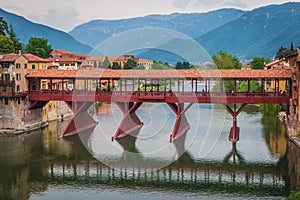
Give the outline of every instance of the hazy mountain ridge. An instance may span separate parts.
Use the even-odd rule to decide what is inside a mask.
[[[68,51],[82,53],[89,53],[92,48],[87,45],[80,43],[67,33],[38,23],[34,23],[28,20],[21,16],[11,13],[7,12],[0,8],[0,16],[4,18],[4,19],[8,24],[12,23],[14,31],[16,32],[17,36],[23,44],[27,44],[30,37],[41,37],[47,39],[51,45],[53,49],[64,49]]]
[[[280,5],[272,5],[259,8],[246,13],[239,18],[205,34],[196,39],[210,54],[215,54],[220,50],[224,50],[241,58],[250,59],[256,56],[262,56],[271,58],[275,56],[280,46],[290,47],[290,43],[293,42],[296,48],[300,43],[300,28],[299,24],[300,14],[300,3],[287,3]]]
[[[184,14],[176,13],[168,15],[150,15],[143,17],[132,18],[128,19],[112,20],[94,20],[75,27],[72,31],[68,32],[76,39],[81,42],[89,45],[94,47],[104,40],[114,35],[122,32],[127,30],[146,27],[158,27],[165,28],[177,31],[183,33],[192,38],[198,37],[209,31],[214,29],[220,26],[241,16],[245,11],[234,9],[222,9],[218,10],[205,13],[198,13]]]
[[[235,55],[244,60],[249,60],[255,56],[274,57],[278,49],[282,46],[288,47],[292,41],[295,48],[300,45],[300,29],[298,19],[300,19],[300,3],[286,3],[281,5],[271,5],[258,8],[251,11],[243,11],[235,9],[222,9],[205,13],[196,13],[186,14],[176,13],[168,15],[150,15],[143,17],[115,20],[94,20],[83,24],[76,27],[70,32],[71,36],[67,33],[37,23],[33,23],[22,17],[5,11],[0,8],[0,14],[8,23],[12,22],[15,31],[23,43],[26,44],[31,36],[47,38],[54,49],[64,49],[72,52],[81,53],[88,53],[92,50],[91,46],[96,46],[104,40],[118,33],[132,29],[146,27],[159,27],[174,30],[185,34],[194,39],[207,50],[210,55],[216,55],[218,51],[223,50]],[[166,58],[166,56],[160,55],[161,52],[156,53],[152,50],[147,57],[147,51],[143,51],[142,56],[154,60],[161,57]],[[161,60],[164,62],[169,62],[169,60]]]

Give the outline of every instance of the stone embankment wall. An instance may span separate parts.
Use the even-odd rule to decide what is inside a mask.
[[[289,153],[288,154],[288,159],[289,165],[288,163],[289,169],[289,177],[291,177],[290,181],[291,189],[289,190],[294,191],[299,191],[300,175],[300,139],[296,137],[290,137],[290,140],[288,144]]]

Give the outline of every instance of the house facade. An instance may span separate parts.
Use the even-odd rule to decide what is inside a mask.
[[[29,110],[30,103],[26,100],[26,93],[24,92],[28,90],[27,82],[25,78],[28,68],[28,59],[21,54],[0,54],[0,71],[1,75],[0,86],[0,129],[17,129],[21,130],[25,128],[30,124],[34,126],[42,123],[41,112],[40,110]]]
[[[50,53],[50,57],[51,58],[47,59],[51,66],[55,66],[59,69],[64,70],[78,70],[83,62],[87,57],[87,55],[85,54],[79,54],[70,52],[63,50],[55,50]]]

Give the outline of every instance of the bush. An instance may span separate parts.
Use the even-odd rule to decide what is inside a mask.
[[[287,199],[288,200],[299,200],[300,198],[300,191],[296,192],[292,192]]]

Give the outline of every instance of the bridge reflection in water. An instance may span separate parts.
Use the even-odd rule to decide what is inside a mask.
[[[269,165],[257,163],[246,163],[235,147],[229,152],[222,162],[202,161],[195,160],[184,147],[185,137],[183,137],[173,143],[178,154],[181,155],[178,160],[166,167],[156,170],[151,167],[148,168],[144,166],[152,166],[160,165],[161,160],[151,160],[151,165],[147,159],[142,157],[141,154],[137,157],[130,153],[140,153],[135,144],[137,138],[129,135],[121,139],[117,140],[124,150],[123,157],[108,164],[113,166],[112,168],[99,162],[94,160],[59,161],[55,160],[50,161],[49,172],[49,181],[56,184],[70,182],[74,182],[80,184],[102,184],[115,186],[128,187],[137,186],[152,189],[157,189],[193,191],[210,191],[231,193],[232,192],[241,194],[250,193],[253,195],[288,196],[289,181],[286,170],[282,168],[285,157],[275,165]],[[141,161],[145,162],[140,167]]]
[[[261,196],[265,197],[274,196],[284,197],[288,195],[291,188],[297,188],[299,170],[288,166],[288,162],[292,163],[298,155],[291,154],[289,151],[280,153],[280,158],[270,164],[263,162],[250,162],[247,155],[244,158],[239,150],[234,148],[226,154],[222,160],[211,160],[195,159],[190,151],[185,148],[185,137],[172,143],[178,155],[182,155],[175,162],[157,171],[150,168],[134,165],[148,159],[144,156],[130,157],[131,153],[139,153],[136,137],[125,137],[114,142],[124,150],[122,156],[109,164],[115,166],[109,167],[94,159],[84,146],[84,143],[89,142],[90,136],[95,133],[88,132],[80,134],[87,140],[78,136],[57,140],[57,135],[68,121],[62,123],[52,122],[47,128],[33,133],[14,137],[0,137],[0,199],[29,199],[36,194],[47,194],[51,188],[59,189],[65,192],[81,190],[85,192],[86,188],[111,188],[114,192],[121,188],[125,188],[132,192],[145,191],[159,191],[176,192],[181,191],[187,193],[196,194],[200,196],[204,194],[231,194],[235,196],[254,197]],[[265,130],[264,136],[269,146],[281,146],[285,144],[275,144],[285,139],[285,132],[276,132],[274,137],[269,133],[275,131],[278,122],[271,131]],[[151,162],[158,163],[163,161],[152,158]],[[66,191],[62,188],[68,184]],[[278,151],[272,153],[278,154]]]

